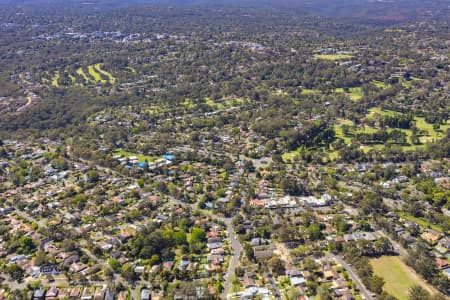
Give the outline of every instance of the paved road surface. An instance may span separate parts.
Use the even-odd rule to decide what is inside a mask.
[[[345,268],[353,282],[355,283],[359,290],[361,295],[366,299],[372,299],[372,294],[364,285],[361,281],[359,277],[356,273],[351,266],[350,266],[340,257],[333,254],[328,254],[328,256],[333,258],[335,259]]]
[[[224,286],[221,297],[223,299],[227,299],[227,295],[229,294],[231,287],[231,281],[232,277],[235,273],[235,269],[239,264],[239,260],[243,249],[241,244],[237,238],[231,218],[227,218],[210,212],[210,216],[222,222],[226,225],[226,229],[230,246],[232,250],[232,256],[230,260],[227,272],[224,277],[225,281]],[[196,210],[196,204],[189,204],[181,201],[172,197],[169,197],[169,201],[183,206],[190,206],[192,210]]]
[[[85,247],[80,247],[80,250],[92,260],[96,262],[97,264],[98,265],[104,268],[109,268],[109,266],[107,262],[101,259],[100,259],[96,256],[88,249]],[[116,283],[120,282],[123,286],[128,286],[130,283],[124,279],[118,274],[114,274],[114,282]]]
[[[39,225],[39,227],[45,227],[45,219],[38,220],[35,218],[29,215],[28,213],[21,210],[16,207],[15,206],[15,210],[12,212],[14,213],[31,223],[35,222],[35,223]]]
[[[233,252],[229,265],[227,273],[225,275],[225,280],[224,287],[221,298],[225,300],[229,293],[231,286],[231,277],[235,274],[235,270],[239,263],[240,256],[242,252],[242,245],[236,237],[233,224],[231,218],[227,218],[215,214],[211,214],[211,216],[225,223],[227,232],[229,238],[230,246]],[[191,204],[185,203],[179,200],[172,197],[169,197],[170,202],[189,206],[192,210],[196,210],[196,204]],[[112,172],[113,174],[118,173],[115,171],[108,168],[95,165],[100,170],[106,172]],[[89,251],[83,251],[94,260],[94,256]],[[91,163],[80,158],[77,159],[83,163],[88,164]]]
[[[278,300],[282,300],[282,296],[277,283],[276,282],[272,274],[270,273],[268,273],[267,276],[268,277],[274,292],[274,297]]]
[[[232,277],[235,273],[235,270],[239,263],[240,256],[242,252],[242,246],[239,241],[236,237],[233,226],[231,218],[223,218],[217,217],[221,220],[226,224],[230,245],[233,251],[233,255],[230,260],[227,273],[226,272],[225,279],[224,288],[222,292],[222,299],[226,299],[231,287],[231,281]]]

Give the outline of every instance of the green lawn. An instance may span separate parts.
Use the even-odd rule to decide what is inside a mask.
[[[335,160],[339,158],[339,152],[338,150],[334,150],[334,151],[327,152],[328,155],[331,160]]]
[[[240,97],[238,98],[228,99],[223,102],[225,107],[228,108],[235,106],[239,106],[245,104],[243,103],[248,103],[251,101],[248,99],[240,98]]]
[[[350,126],[354,125],[352,121],[346,119],[338,118],[336,123],[334,127],[336,138],[340,138],[344,140],[345,144],[350,145],[353,137],[346,136],[343,134],[341,126],[345,124]],[[384,146],[384,144],[371,144],[369,145],[362,145],[360,149],[366,153],[370,150],[373,149],[381,150]],[[359,127],[358,130],[352,132],[352,134],[360,133],[364,132],[365,133],[373,133],[380,129],[366,126],[364,127]],[[391,111],[383,111],[378,107],[370,110],[368,116],[371,117],[376,114],[382,115],[383,114],[395,114]],[[402,150],[411,150],[417,147],[424,147],[424,145],[402,145]],[[411,130],[405,129],[399,129],[406,134],[407,140],[409,142],[411,135]],[[337,153],[331,152],[330,154],[332,158],[336,157]],[[386,130],[389,131],[395,130],[390,128]]]
[[[302,88],[301,93],[303,95],[308,95],[321,93],[321,91],[317,89],[312,89]]]
[[[450,120],[445,124],[441,125],[440,130],[436,131],[433,129],[433,125],[426,123],[424,117],[415,117],[416,125],[421,131],[426,131],[426,134],[424,134],[419,137],[421,144],[417,145],[410,144],[400,145],[404,151],[413,150],[425,147],[427,143],[438,140],[444,137],[447,129],[450,129]],[[347,119],[338,118],[334,126],[334,129],[336,137],[344,140],[345,144],[349,145],[352,141],[352,137],[343,135],[341,126],[345,124],[350,126],[354,125],[352,121]],[[377,116],[388,115],[392,116],[399,113],[389,110],[383,110],[379,107],[376,107],[369,110],[368,118],[377,118]],[[365,132],[366,133],[373,133],[381,129],[368,126],[363,127],[359,126],[356,131],[350,132],[353,134]],[[384,146],[384,144],[370,144],[361,146],[361,150],[366,153],[373,149],[381,150]],[[299,154],[300,148],[282,155],[283,161],[293,160],[293,158]],[[409,129],[398,129],[406,134],[407,143],[411,142],[412,131]],[[338,157],[338,151],[329,150],[327,153],[332,160]],[[362,97],[362,91],[359,91],[358,88],[354,88],[349,91],[356,93],[360,92]],[[345,89],[339,88],[334,91],[336,93],[343,93]],[[395,128],[386,128],[387,132],[395,130]],[[307,93],[311,93],[315,90],[307,90]]]
[[[424,117],[415,117],[416,127],[420,130],[425,131],[428,133],[419,137],[422,144],[435,141],[440,139],[444,137],[446,130],[450,128],[450,121],[447,121],[447,123],[440,126],[440,130],[436,131],[433,128],[433,124],[426,123]],[[372,118],[376,115],[386,115],[391,116],[399,113],[393,111],[387,110],[382,110],[380,107],[376,107],[369,110],[368,118]],[[400,129],[405,132],[409,140],[411,134],[411,130],[407,129]],[[425,145],[414,145],[409,148],[422,147]],[[368,129],[365,130],[368,131]]]
[[[85,73],[82,67],[81,67],[77,69],[76,72],[76,73],[82,77],[83,77],[84,81],[85,81],[89,82],[90,80],[86,74]]]
[[[88,66],[88,71],[90,76],[93,77],[96,82],[104,83],[108,82],[104,79],[103,79],[101,75],[95,67],[94,65],[90,65],[92,66]]]
[[[85,84],[91,84],[100,83],[100,84],[111,83],[112,84],[116,82],[116,78],[110,73],[102,69],[103,65],[102,63],[97,63],[86,68],[80,67],[75,70],[69,67],[65,69],[62,74],[60,71],[54,71],[53,75],[47,72],[46,73],[50,78],[43,78],[42,81],[45,82],[49,82],[56,87],[60,87],[59,82],[62,76],[64,79],[66,76],[71,80],[67,85],[79,86]],[[136,70],[133,69],[135,73]]]
[[[52,86],[59,87],[59,83],[58,83],[60,76],[59,71],[56,71],[53,77],[52,78]]]
[[[380,150],[384,147],[384,144],[373,144],[371,145],[363,145],[359,148],[365,153],[368,153],[371,149]]]
[[[390,87],[390,84],[387,84],[381,81],[377,81],[375,80],[370,83],[372,84],[378,88],[381,89],[386,89]]]
[[[351,138],[344,135],[341,126],[344,125],[353,126],[353,122],[351,120],[340,118],[338,118],[336,123],[334,127],[335,133],[337,138],[340,138],[344,140],[346,144],[350,144],[351,142]]]
[[[349,90],[346,93],[346,89],[342,88],[337,88],[333,90],[334,93],[339,94],[345,93],[351,100],[356,101],[360,100],[363,96],[362,90],[361,87],[355,87],[347,89]],[[301,93],[303,95],[309,95],[320,94],[323,92],[317,89],[312,89],[302,88]]]
[[[350,93],[349,92],[350,99],[354,100],[355,101],[360,100],[363,96],[362,88],[360,87],[354,87],[349,89]]]
[[[334,93],[345,93],[351,100],[356,101],[360,100],[363,96],[362,89],[361,87],[355,87],[347,89],[349,90],[348,91],[347,93],[344,88],[336,88],[334,91]]]
[[[88,72],[86,73],[82,66],[74,71],[65,70],[64,75],[68,75],[71,84],[77,86],[87,83],[99,83],[103,84],[108,83],[114,83],[116,80],[112,74],[102,69],[103,64],[99,63],[87,67]],[[59,71],[55,71],[50,81],[52,85],[56,87],[60,87],[59,82],[61,75]],[[77,75],[83,79],[81,80],[75,76]],[[43,80],[44,82],[49,80]]]
[[[282,154],[282,158],[284,162],[288,162],[289,160],[293,161],[294,157],[298,155],[300,153],[297,151],[294,151],[290,152]]]
[[[447,123],[440,126],[440,130],[436,131],[433,128],[433,124],[430,124],[426,122],[424,117],[416,117],[415,119],[417,128],[421,130],[425,130],[427,131],[429,135],[425,137],[421,137],[421,142],[426,142],[440,139],[444,137],[447,129],[450,129],[450,121],[447,121]],[[423,141],[422,138],[426,138]]]
[[[195,107],[195,103],[191,100],[192,99],[186,98],[182,104],[181,102],[181,105],[187,107],[189,109],[191,109]]]
[[[87,75],[82,67],[81,67],[76,70],[76,74],[80,75],[83,78],[84,82],[95,83],[99,83],[103,84],[108,83],[114,83],[116,79],[108,72],[102,69],[103,64],[99,63],[87,67],[88,72]],[[68,75],[71,76],[73,75]]]
[[[367,126],[363,127],[365,128],[361,128],[355,132],[353,133],[367,133],[371,134],[376,132],[381,129]],[[394,128],[386,128],[386,132],[390,132],[396,129],[401,131],[405,133],[407,137],[408,140],[412,134],[410,129]]]
[[[246,100],[242,98],[235,98],[224,100],[217,101],[217,102],[212,99],[208,97],[206,97],[203,103],[205,104],[214,110],[219,110],[229,108],[235,106],[239,106],[243,104],[247,101]],[[183,106],[187,108],[188,109],[193,109],[201,101],[192,101],[191,99],[187,98],[180,104]]]
[[[396,114],[396,112],[389,110],[383,110],[382,108],[378,107],[374,107],[369,110],[369,112],[368,116],[370,117],[376,114],[381,115],[385,115],[392,116]]]
[[[423,280],[411,271],[399,257],[395,256],[384,256],[376,259],[371,259],[370,262],[376,275],[383,277],[385,281],[384,290],[401,300],[408,300],[408,290],[414,285],[419,285],[425,288],[430,289]]]
[[[136,156],[137,157],[139,162],[143,162],[147,161],[148,162],[152,162],[158,159],[159,157],[146,156],[146,155],[135,153],[129,152],[122,149],[118,149],[112,152],[113,155],[122,155],[122,156],[127,158],[132,156]]]
[[[288,93],[282,90],[282,89],[278,89],[275,91],[274,92],[275,95],[288,96]]]
[[[76,84],[76,77],[75,77],[71,74],[69,74],[69,77],[72,83],[72,84]]]
[[[136,69],[132,67],[126,67],[126,69],[133,73],[137,73]]]
[[[342,54],[317,54],[313,57],[320,59],[333,61],[346,60],[352,59],[353,57],[352,55]]]
[[[405,80],[402,76],[400,79],[399,77],[399,82],[402,87],[407,88],[411,88],[412,86],[412,81]]]
[[[137,299],[137,300],[141,300],[141,294],[142,286],[139,285],[137,288],[137,293],[136,291]]]
[[[414,222],[420,225],[421,227],[426,228],[430,228],[434,230],[442,233],[443,231],[443,230],[440,226],[432,224],[422,219],[403,213],[399,213],[399,216],[405,220]]]
[[[342,130],[340,126],[344,124],[351,125],[349,126],[354,125],[352,121],[340,118],[338,120],[337,118],[337,123],[335,124],[334,129],[336,133],[336,137],[344,139],[344,140],[346,144],[350,144],[351,142],[351,138],[343,135]],[[289,162],[287,161],[292,160],[300,153],[301,147],[293,151],[282,154],[282,158],[284,162]],[[327,153],[330,159],[336,159],[340,156],[339,155],[338,151],[334,150],[328,150]]]
[[[225,107],[224,103],[220,102],[216,102],[212,99],[208,97],[206,97],[205,100],[205,104],[209,106],[210,107],[215,110],[224,109]]]
[[[115,82],[115,78],[108,72],[102,69],[103,64],[99,63],[98,63],[93,66],[95,71],[100,74],[108,78],[107,82],[111,83],[111,84]]]
[[[407,80],[403,77],[395,77],[397,78],[400,85],[405,88],[410,88],[412,87],[412,83],[416,81],[420,81],[422,79],[414,77],[413,77],[409,80]]]

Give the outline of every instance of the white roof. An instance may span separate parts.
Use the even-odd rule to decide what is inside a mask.
[[[294,287],[295,286],[301,285],[306,283],[306,282],[305,278],[301,277],[293,277],[291,278],[290,279],[291,283]]]

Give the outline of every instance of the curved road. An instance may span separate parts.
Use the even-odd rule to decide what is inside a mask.
[[[221,299],[227,299],[231,286],[231,281],[232,277],[235,273],[235,270],[239,263],[241,253],[243,249],[241,244],[237,238],[235,233],[233,224],[231,218],[227,218],[215,214],[211,214],[211,216],[225,223],[229,241],[233,254],[230,260],[228,270],[224,277],[225,279],[224,288],[222,292]],[[183,206],[190,206],[191,210],[196,210],[196,203],[189,204],[169,196],[170,202],[182,205]],[[117,171],[107,168],[96,165],[96,167],[102,171],[109,171],[114,174]],[[77,159],[83,163],[88,164],[89,162],[83,159],[79,158]]]

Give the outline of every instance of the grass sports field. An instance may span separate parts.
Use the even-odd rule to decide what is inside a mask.
[[[414,285],[419,285],[426,289],[430,292],[434,292],[415,272],[411,271],[399,257],[395,256],[383,256],[379,258],[373,259],[370,262],[376,275],[383,277],[385,281],[384,290],[401,300],[408,300],[408,290]]]

